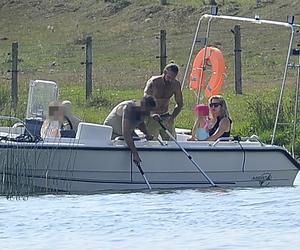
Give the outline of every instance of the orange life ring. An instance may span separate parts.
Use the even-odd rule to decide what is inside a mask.
[[[221,89],[223,85],[225,76],[225,62],[224,57],[222,53],[218,48],[212,47],[208,47],[200,50],[196,56],[195,61],[194,59],[193,67],[190,78],[190,88],[193,90],[205,90],[205,96],[208,98],[213,95],[217,95],[220,94]],[[205,69],[207,65],[211,65],[212,69],[212,75],[206,87],[204,82],[205,80]]]

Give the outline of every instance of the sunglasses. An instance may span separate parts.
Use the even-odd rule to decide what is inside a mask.
[[[222,106],[222,104],[220,103],[210,103],[209,106],[211,108],[217,108],[218,106]]]

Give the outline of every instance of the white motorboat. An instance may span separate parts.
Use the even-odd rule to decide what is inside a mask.
[[[112,129],[106,126],[86,123],[81,123],[75,139],[65,138],[58,140],[50,139],[34,143],[30,142],[1,141],[0,146],[1,168],[1,176],[2,186],[10,182],[20,186],[29,185],[43,188],[49,191],[62,191],[72,193],[95,193],[107,190],[115,190],[113,191],[147,189],[145,182],[132,160],[131,154],[123,140],[111,140]],[[255,138],[248,138],[242,141],[229,139],[225,141],[209,142],[180,142],[216,185],[223,187],[251,187],[274,186],[292,186],[300,167],[295,160],[284,148],[272,145],[264,145]],[[183,153],[173,141],[163,146],[159,142],[139,140],[135,143],[143,160],[142,166],[153,189],[201,188],[210,186],[210,184]]]
[[[49,192],[59,192],[92,194],[104,191],[140,190],[147,189],[146,183],[138,169],[133,162],[131,153],[123,140],[111,140],[112,128],[108,126],[88,123],[80,123],[75,138],[65,138],[38,140],[35,135],[36,131],[29,128],[30,120],[26,120],[24,126],[0,127],[0,190],[2,194],[33,193],[38,190]],[[201,141],[194,142],[186,140],[187,136],[185,130],[177,130],[178,143],[182,146],[210,179],[219,187],[254,187],[277,186],[289,186],[293,184],[300,167],[294,156],[283,147],[274,145],[267,145],[261,142],[257,136],[246,138],[221,138],[215,142]],[[173,141],[169,142],[147,141],[142,138],[135,142],[142,159],[142,168],[153,189],[205,188],[212,185],[199,169],[193,165],[190,158],[185,155],[181,148]],[[43,100],[47,100],[46,106],[52,99],[57,98],[57,88],[55,82],[33,81],[31,85],[27,114],[28,117],[35,117],[36,121],[44,117],[46,108]],[[257,23],[257,19],[210,15],[205,15],[200,18],[195,37],[196,38],[202,19],[208,19],[208,35],[210,23],[215,19],[234,20],[245,22]],[[293,23],[275,22],[259,19],[259,23],[284,26],[290,29],[292,34],[297,26]],[[284,87],[291,49],[290,43],[282,86],[282,92]],[[279,113],[278,111],[275,121],[273,139],[276,134]],[[187,66],[190,65],[195,39]],[[282,98],[281,92],[277,110],[279,110]],[[40,89],[47,93],[41,98]],[[13,118],[1,116],[3,120]],[[297,86],[297,92],[299,88],[299,76]]]

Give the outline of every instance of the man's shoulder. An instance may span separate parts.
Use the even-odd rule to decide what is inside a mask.
[[[174,86],[179,87],[181,87],[181,84],[179,80],[175,79],[173,82]]]
[[[130,108],[134,106],[135,106],[135,100],[127,100],[129,101],[125,101],[121,103],[124,108]]]
[[[123,106],[134,103],[136,101],[132,100],[126,100],[121,102],[116,106]]]
[[[162,76],[160,75],[158,76],[153,76],[148,80],[149,84],[150,82],[155,83],[161,82],[162,80]]]
[[[128,101],[123,101],[115,106],[115,107],[112,112],[116,112],[120,115],[122,113],[119,113],[123,111],[121,110],[126,110],[130,109],[130,107],[134,105],[135,101],[133,100],[126,100]]]

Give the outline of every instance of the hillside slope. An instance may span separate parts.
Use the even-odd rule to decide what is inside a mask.
[[[18,117],[25,117],[28,85],[29,79],[46,79],[58,82],[61,92],[60,99],[70,99],[74,105],[75,113],[84,120],[97,123],[102,122],[113,106],[125,99],[140,98],[146,81],[151,75],[159,74],[159,40],[157,39],[160,29],[167,29],[167,47],[168,61],[173,60],[181,66],[179,80],[182,77],[198,20],[201,15],[210,11],[207,0],[168,0],[168,6],[161,6],[157,0],[3,0],[0,3],[0,108],[2,114],[12,114]],[[258,134],[265,141],[270,141],[278,96],[278,87],[281,83],[289,36],[289,30],[270,26],[241,24],[244,96],[235,95],[233,90],[234,74],[234,39],[231,29],[238,23],[214,21],[211,30],[209,43],[220,48],[224,53],[227,68],[224,91],[234,123],[232,133],[243,135]],[[252,17],[256,14],[266,19],[285,21],[287,13],[295,16],[300,24],[300,7],[297,0],[262,0],[262,6],[256,8],[256,0],[217,0],[220,4],[220,14]],[[10,46],[13,41],[19,41],[20,99],[18,109],[13,111],[10,105],[10,72]],[[85,100],[84,86],[85,82],[85,60],[84,43],[87,35],[93,36],[93,59],[94,97],[89,101]],[[177,120],[177,127],[191,128],[194,121],[193,108],[195,104],[195,98],[192,92],[186,90],[184,94],[185,105]],[[289,88],[285,100],[283,122],[290,122],[293,108],[293,89]],[[290,131],[288,127],[281,127],[279,144],[289,145]],[[295,70],[289,70],[288,82],[295,83]],[[300,45],[299,32],[297,31],[295,47]],[[205,24],[201,30],[199,38],[204,38]],[[195,52],[201,48],[201,44],[197,44]],[[299,146],[296,151],[300,152]]]
[[[186,64],[188,53],[198,18],[204,13],[209,13],[210,6],[204,4],[210,1],[186,0],[169,0],[168,6],[160,6],[158,0],[68,0],[64,1],[60,0],[43,1],[39,0],[2,0],[0,4],[0,77],[5,83],[9,76],[7,72],[10,66],[8,53],[11,41],[19,41],[20,57],[21,82],[26,82],[30,79],[41,78],[53,79],[61,83],[83,84],[84,80],[84,52],[82,45],[87,35],[92,35],[94,43],[94,79],[95,85],[104,86],[108,85],[118,87],[143,86],[145,81],[150,75],[159,73],[159,62],[157,58],[159,42],[156,38],[160,29],[167,29],[168,60],[173,60],[182,66]],[[244,75],[245,83],[262,82],[270,79],[265,73],[272,72],[271,79],[277,80],[281,77],[282,65],[286,51],[286,43],[288,35],[285,31],[271,30],[267,27],[246,27],[242,30],[243,42]],[[261,7],[257,8],[255,0],[221,0],[220,13],[228,15],[251,16],[258,13],[264,18],[286,21],[286,13],[294,14],[300,22],[300,8],[297,0],[288,0],[283,2],[278,0],[265,0]],[[233,61],[233,36],[230,30],[235,23],[216,23],[212,28],[211,38],[212,44],[216,45],[224,51],[228,68],[227,85],[231,86],[233,79],[232,69]]]

